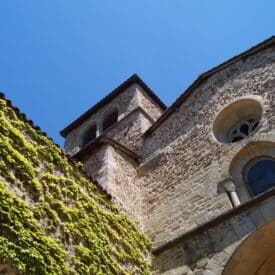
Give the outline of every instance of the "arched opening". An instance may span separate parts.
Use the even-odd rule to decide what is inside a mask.
[[[110,127],[111,126],[118,121],[118,112],[119,111],[115,110],[114,111],[108,114],[104,119],[102,125],[102,131],[104,131]]]
[[[258,130],[260,121],[262,114],[262,107],[259,101],[255,99],[249,98],[244,98],[232,103],[223,109],[218,115],[214,122],[213,127],[213,132],[217,140],[222,143],[233,143],[246,138],[250,136]]]
[[[93,125],[89,127],[85,132],[83,136],[82,146],[83,146],[87,145],[90,141],[96,138],[97,132],[97,126],[95,125]]]
[[[245,275],[249,275],[253,274],[258,275],[270,275],[275,274],[275,219],[271,220],[259,228],[246,239],[243,241],[230,258],[224,269],[222,275],[234,275],[238,274]]]
[[[275,143],[268,141],[260,141],[256,142],[250,143],[239,151],[230,162],[229,172],[235,184],[237,193],[242,204],[252,198],[261,194],[269,190],[275,186]]]
[[[256,196],[262,193],[275,186],[275,159],[270,157],[261,157],[251,161],[247,166],[245,170],[244,177],[249,190],[251,192],[252,196]]]

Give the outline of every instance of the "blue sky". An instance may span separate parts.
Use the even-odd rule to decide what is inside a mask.
[[[63,146],[63,139],[59,135],[59,131],[89,108],[132,74],[137,72],[168,106],[194,81],[198,75],[269,37],[275,33],[275,1],[271,0],[188,0],[141,0],[137,1],[115,0],[51,0],[47,1],[37,0],[2,0],[0,6],[0,88],[13,103],[58,143]]]

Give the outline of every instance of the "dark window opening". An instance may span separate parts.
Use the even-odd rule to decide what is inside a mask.
[[[240,128],[240,132],[242,132],[244,134],[248,136],[249,134],[249,125],[245,124],[242,124]]]
[[[114,111],[105,118],[102,125],[102,130],[104,131],[112,125],[118,121],[118,111]]]
[[[83,146],[84,146],[90,142],[92,140],[96,138],[96,135],[97,129],[96,125],[94,125],[90,127],[85,133],[83,137]]]
[[[256,160],[252,165],[251,164],[247,170],[246,177],[246,182],[248,185],[248,187],[253,196],[256,196],[262,193],[275,186],[275,159],[269,158],[263,158],[258,160]]]
[[[252,131],[254,131],[257,127],[259,124],[259,123],[260,122],[256,121],[252,128]]]
[[[239,122],[229,133],[229,140],[232,142],[236,142],[243,139],[248,137],[255,132],[255,131],[259,124],[259,119],[249,119]]]

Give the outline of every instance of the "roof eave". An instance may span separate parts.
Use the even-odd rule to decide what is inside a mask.
[[[108,103],[114,98],[131,86],[131,85],[136,84],[140,85],[149,96],[158,104],[161,109],[165,110],[168,108],[167,107],[159,98],[148,86],[137,74],[133,74],[133,75],[120,85],[111,92],[105,97],[87,111],[62,130],[60,131],[60,135],[64,137],[66,137],[71,131],[77,127],[90,116],[101,108]]]
[[[235,56],[215,67],[202,74],[184,91],[181,95],[158,119],[144,134],[144,136],[148,136],[170,116],[174,111],[178,109],[182,102],[186,100],[193,91],[204,81],[216,73],[239,61],[257,53],[260,51],[275,45],[275,36],[271,36],[271,37],[258,44],[236,56]]]
[[[101,135],[95,139],[90,142],[78,152],[74,155],[73,154],[72,158],[78,161],[80,161],[84,158],[91,155],[92,151],[95,149],[100,147],[104,145],[110,145],[124,153],[133,159],[137,162],[139,162],[140,158],[140,156],[136,153],[118,142],[104,135]]]

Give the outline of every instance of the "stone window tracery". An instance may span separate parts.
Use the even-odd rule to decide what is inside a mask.
[[[261,97],[255,96],[251,96],[251,98],[243,98],[236,101],[230,104],[223,109],[217,116],[213,124],[213,132],[215,137],[219,142],[224,143],[233,143],[244,139],[249,137],[253,134],[259,129],[260,125],[260,121],[262,116],[263,110],[262,105],[262,101]]]
[[[228,140],[232,142],[233,143],[248,137],[255,132],[259,124],[260,120],[259,118],[250,118],[241,121],[231,129],[228,136]]]

